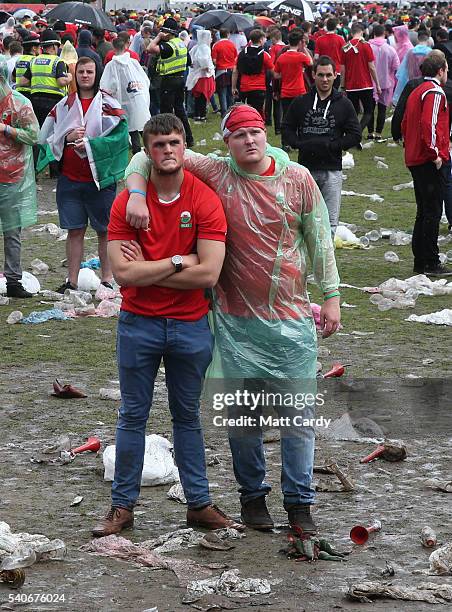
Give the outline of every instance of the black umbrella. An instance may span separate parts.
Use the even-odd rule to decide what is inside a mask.
[[[9,13],[5,11],[1,10],[0,13],[0,24],[6,23],[6,22],[12,15]]]
[[[55,21],[60,20],[65,22],[74,23],[78,25],[85,25],[100,29],[111,31],[115,31],[115,27],[110,19],[104,11],[91,4],[87,4],[82,2],[64,2],[51,10],[46,16],[47,21]]]
[[[231,32],[241,32],[253,26],[253,20],[252,18],[239,13],[231,13],[225,10],[212,10],[204,13],[193,19],[190,24],[190,28],[194,25],[201,26],[206,29],[215,28],[226,28]]]
[[[246,9],[245,9],[247,13],[258,13],[262,11],[267,10],[271,1],[272,0],[268,0],[268,1],[257,2],[254,4],[246,7]]]

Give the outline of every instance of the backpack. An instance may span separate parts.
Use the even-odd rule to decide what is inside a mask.
[[[256,75],[262,72],[264,60],[264,47],[246,47],[239,53],[237,65],[239,73],[249,75]]]

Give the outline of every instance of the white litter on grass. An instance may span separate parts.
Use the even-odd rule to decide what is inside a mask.
[[[344,302],[341,304],[341,308],[357,308],[357,305],[349,304],[347,302]]]
[[[389,142],[387,145],[387,147],[393,148],[397,148],[399,146],[394,142]]]
[[[403,189],[407,189],[414,188],[413,180],[409,182],[395,185],[391,188],[395,191],[399,191]]]
[[[66,547],[63,541],[59,539],[52,540],[41,534],[32,534],[24,532],[13,533],[8,523],[4,522],[0,522],[0,558],[1,562],[0,569],[4,570],[30,566],[37,561],[60,560],[66,555]]]
[[[452,283],[447,284],[446,279],[441,279],[436,281],[432,281],[424,275],[416,275],[404,281],[393,277],[381,284],[378,288],[378,293],[370,297],[370,302],[376,305],[380,311],[386,311],[393,308],[402,309],[415,307],[416,301],[419,295],[433,296],[444,295],[452,295]],[[432,316],[439,313],[433,313],[433,315],[423,315],[418,319],[416,315],[412,315],[406,320],[449,325],[450,324],[440,318],[438,323],[434,320],[427,320],[422,318]]]
[[[58,210],[55,210],[51,211],[38,211],[38,216],[54,216],[58,215]],[[36,230],[31,230],[34,231]]]
[[[442,575],[452,575],[452,543],[448,543],[433,551],[429,558],[430,568],[429,574]]]
[[[30,293],[35,294],[40,292],[41,287],[38,279],[32,274],[24,270],[20,281],[24,289]],[[6,279],[4,276],[0,278],[0,294],[6,294]]]
[[[101,282],[100,278],[96,274],[91,268],[85,268],[80,270],[78,277],[78,288],[79,290],[88,292],[93,291],[97,291]]]
[[[401,231],[393,231],[389,237],[389,243],[393,246],[402,246],[406,245],[411,244],[412,239],[411,235],[405,232]]]
[[[374,161],[383,161],[383,162],[385,161],[385,157],[377,156],[375,156],[373,157]]]
[[[391,263],[398,263],[400,260],[399,256],[394,252],[390,251],[386,251],[384,255],[384,260]]]
[[[12,311],[8,317],[7,316],[6,322],[9,324],[15,324],[20,322],[23,318],[23,313],[20,311]]]
[[[368,198],[371,200],[369,201],[378,202],[383,202],[384,198],[377,194],[369,194],[357,193],[353,191],[342,190],[341,193],[342,196],[354,196]]]
[[[405,320],[411,322],[416,322],[429,324],[440,325],[452,326],[452,309],[442,309],[444,310],[422,315],[411,315]]]
[[[179,482],[179,474],[171,453],[172,445],[169,441],[161,436],[154,434],[146,435],[144,462],[141,480],[141,486],[154,486]],[[107,481],[113,481],[114,477],[115,455],[115,445],[111,445],[106,447],[103,454],[104,472],[104,479]]]
[[[374,146],[374,142],[372,141],[368,141],[362,145],[362,149],[369,149],[373,147]]]
[[[378,215],[374,212],[371,210],[366,210],[363,215],[365,220],[371,221],[375,221],[378,220]]]
[[[0,306],[4,305],[8,305],[10,301],[9,297],[8,297],[1,295],[0,296]]]
[[[212,140],[215,141],[219,141],[223,140],[223,136],[219,133],[217,132],[213,135]]]
[[[353,156],[350,152],[347,152],[342,158],[342,169],[348,170],[354,168],[355,164]]]
[[[99,391],[99,398],[102,400],[110,400],[117,401],[121,400],[121,394],[120,389],[102,388]]]
[[[377,161],[377,165],[376,163],[377,168],[382,169],[387,169],[389,168],[388,164],[387,164],[382,161]]]
[[[181,504],[187,504],[187,501],[181,484],[180,483],[176,483],[171,487],[167,493],[167,498],[175,501]]]
[[[337,237],[344,241],[350,242],[353,243],[359,243],[359,239],[349,228],[344,225],[339,225],[336,230],[335,235],[335,237]]]
[[[49,266],[41,260],[37,258],[33,260],[32,260],[30,265],[33,273],[37,275],[42,274],[46,274],[49,270]]]

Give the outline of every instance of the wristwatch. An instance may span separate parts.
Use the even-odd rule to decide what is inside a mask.
[[[175,268],[175,272],[182,272],[183,258],[181,255],[174,255],[171,259],[171,263],[173,264]]]

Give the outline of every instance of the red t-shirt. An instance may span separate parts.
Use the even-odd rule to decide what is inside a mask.
[[[266,91],[266,70],[274,70],[274,65],[268,52],[264,51],[263,54],[263,64],[261,72],[258,74],[240,74],[240,92],[246,92],[260,90]]]
[[[293,98],[306,93],[306,89],[303,75],[304,67],[310,65],[310,59],[304,53],[290,50],[281,54],[276,61],[275,68],[275,72],[281,74],[281,98]]]
[[[178,254],[183,256],[196,252],[197,240],[204,239],[225,242],[227,225],[221,202],[216,193],[185,169],[179,198],[171,203],[160,202],[152,182],[148,180],[147,197],[147,204],[150,214],[150,223],[148,231],[134,229],[126,221],[126,208],[129,195],[127,190],[122,191],[116,198],[112,206],[108,231],[108,240],[136,240],[141,246],[144,258],[150,261],[160,260]],[[140,287],[121,287],[123,299],[121,309],[145,316],[171,318],[189,321],[198,320],[208,312],[209,306],[204,289],[179,290],[156,286]]]
[[[281,41],[276,43],[271,46],[269,51],[272,62],[275,64],[278,57],[285,48],[287,48],[287,45]]]
[[[373,89],[373,84],[368,64],[375,60],[371,45],[364,41],[355,39],[345,45],[341,51],[341,63],[345,68],[345,87],[346,91],[362,90],[367,89]],[[357,54],[352,47],[358,50]],[[346,51],[343,49],[349,49]]]
[[[74,181],[81,182],[92,182],[93,178],[89,163],[87,158],[80,158],[78,154],[75,152],[73,147],[68,145],[64,148],[62,168],[62,174]],[[80,99],[80,100],[84,115],[85,115],[93,99],[93,98]]]
[[[229,39],[221,39],[213,45],[211,55],[217,69],[225,70],[228,69],[233,69],[236,63],[238,54],[235,46]]]
[[[271,162],[269,166],[265,172],[260,175],[261,176],[273,176],[275,172],[276,166],[275,160],[274,158],[270,158],[271,160]]]
[[[105,65],[110,62],[115,54],[115,50],[109,50],[104,59],[104,65]],[[137,53],[131,50],[127,49],[125,52],[129,54],[132,59],[136,59],[138,62],[140,58]]]
[[[315,40],[315,53],[320,56],[325,55],[329,56],[335,63],[337,72],[340,73],[342,56],[342,47],[346,44],[343,38],[335,33],[326,34]]]

